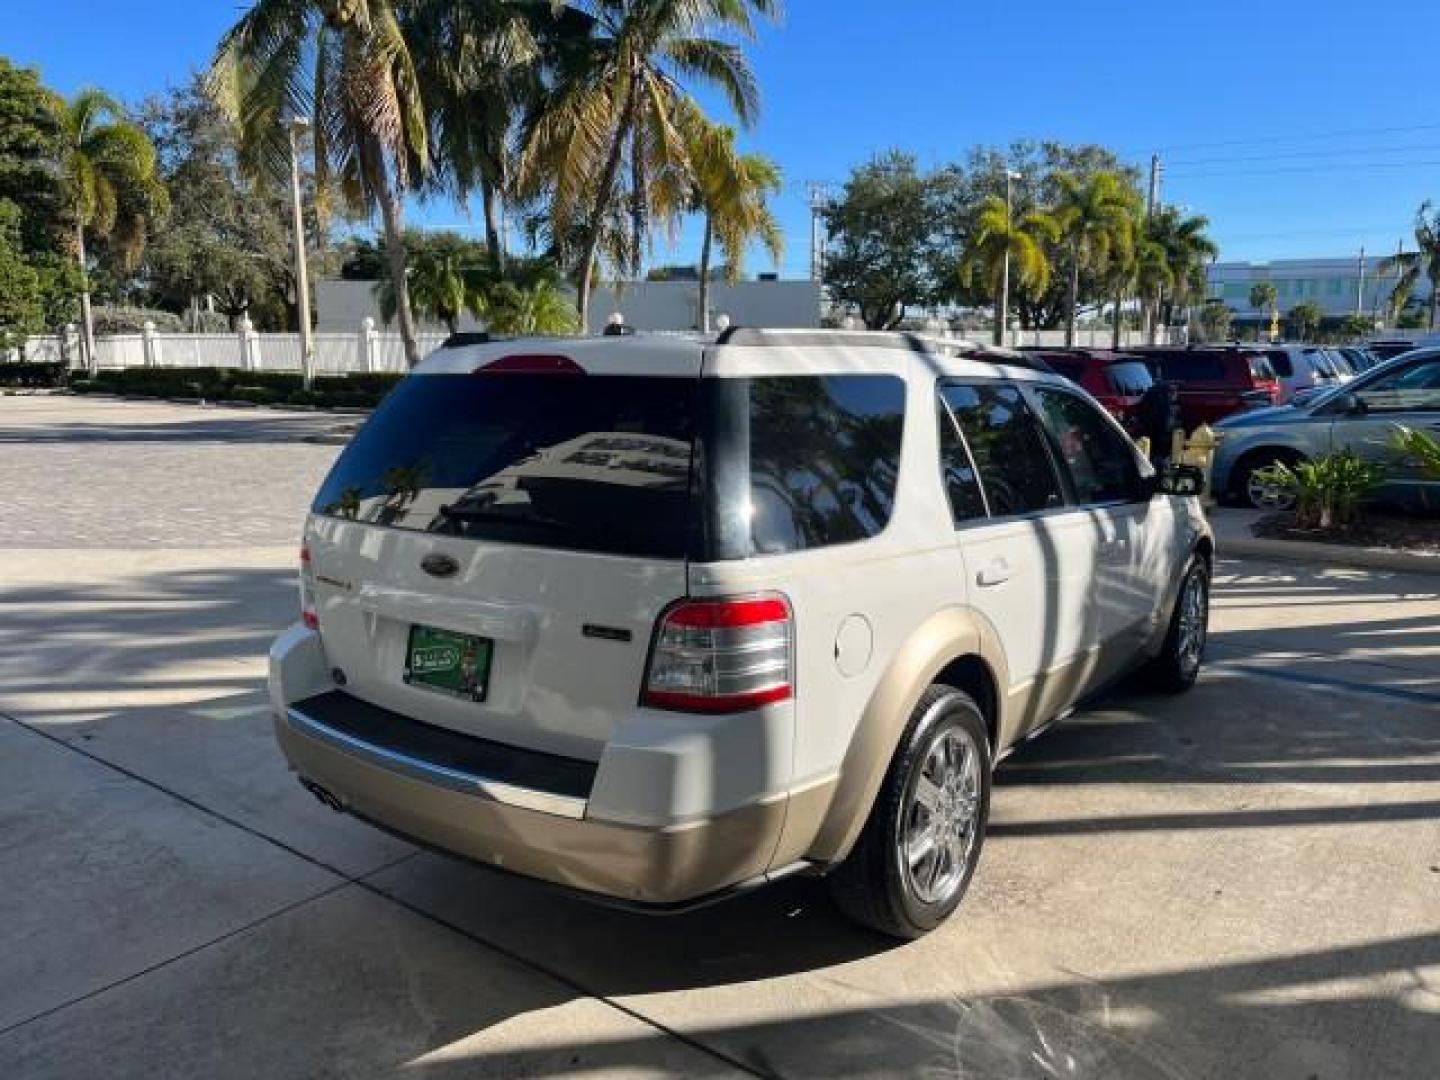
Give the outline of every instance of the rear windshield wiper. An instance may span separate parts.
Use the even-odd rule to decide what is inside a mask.
[[[549,517],[531,516],[502,512],[491,509],[478,507],[454,506],[443,503],[439,508],[440,515],[445,519],[462,522],[484,522],[535,526],[569,532],[575,530],[575,526],[571,523]]]

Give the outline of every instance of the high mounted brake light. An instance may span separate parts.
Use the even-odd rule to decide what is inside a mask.
[[[567,356],[556,354],[517,354],[502,357],[477,367],[473,373],[477,375],[508,374],[537,374],[584,375],[586,370]]]
[[[742,711],[791,698],[793,691],[793,618],[788,602],[779,594],[747,598],[687,600],[670,607],[658,620],[641,703],[655,708],[686,712],[721,713]]]

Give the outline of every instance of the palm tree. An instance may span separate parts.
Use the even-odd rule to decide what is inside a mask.
[[[490,290],[485,300],[485,314],[488,327],[494,333],[522,335],[540,334],[555,335],[576,333],[578,318],[575,305],[551,278],[541,278],[528,285],[512,281],[501,281]]]
[[[413,311],[421,318],[442,321],[451,334],[457,332],[460,316],[467,311],[479,317],[484,313],[486,292],[490,283],[487,276],[478,266],[466,266],[457,252],[427,250],[417,254],[409,268],[408,287]],[[388,325],[393,321],[398,307],[395,291],[389,278],[376,285],[376,293],[383,320]]]
[[[1060,227],[1051,215],[1039,210],[1028,211],[1016,219],[1004,199],[991,194],[982,203],[960,265],[961,285],[967,288],[980,284],[994,300],[994,342],[1003,345],[1005,329],[1000,308],[1007,254],[1012,282],[1018,287],[1042,292],[1048,287],[1052,274],[1052,267],[1045,248],[1059,241]]]
[[[1133,243],[1132,225],[1139,196],[1120,174],[1099,170],[1085,177],[1070,173],[1061,173],[1056,177],[1060,192],[1054,215],[1069,253],[1069,281],[1066,346],[1074,346],[1082,264],[1103,267],[1113,253],[1126,251]]]
[[[734,129],[725,125],[716,125],[696,115],[687,135],[687,154],[692,175],[692,207],[704,216],[699,269],[699,330],[709,331],[709,293],[713,248],[718,245],[723,262],[725,280],[737,281],[743,271],[746,248],[753,242],[759,242],[777,265],[784,251],[783,233],[767,202],[768,196],[779,192],[782,183],[780,169],[771,159],[759,154],[736,154]]]
[[[1278,294],[1274,283],[1267,281],[1262,281],[1252,285],[1248,298],[1251,306],[1259,311],[1269,310],[1273,324],[1276,315],[1276,303]],[[1261,332],[1258,327],[1256,340],[1258,340]]]
[[[57,106],[64,144],[63,181],[70,212],[74,220],[76,252],[80,273],[83,340],[87,366],[93,374],[96,358],[87,259],[87,238],[113,238],[124,264],[133,267],[144,247],[148,223],[164,213],[169,201],[159,174],[155,148],[141,129],[126,120],[124,110],[115,100],[97,89],[83,89],[69,102]]]
[[[1388,321],[1393,325],[1409,301],[1423,275],[1431,285],[1428,324],[1431,331],[1436,328],[1437,312],[1440,308],[1440,209],[1434,208],[1431,200],[1425,200],[1416,212],[1414,234],[1417,246],[1416,252],[1401,252],[1380,261],[1378,271],[1382,276],[1393,271],[1397,273],[1396,283],[1392,288],[1387,306]]]
[[[404,192],[423,183],[429,168],[428,118],[423,107],[415,61],[397,18],[396,0],[258,0],[222,38],[212,65],[211,85],[217,101],[238,124],[244,161],[249,169],[284,177],[289,151],[285,121],[314,113],[316,188],[328,192],[333,178],[348,209],[356,213],[380,210],[399,327],[409,365],[420,360],[407,282],[402,203]]]
[[[622,162],[628,150],[631,168],[627,265],[637,267],[648,217],[674,214],[676,207],[655,205],[646,179],[685,159],[685,149],[676,122],[680,106],[699,110],[681,81],[687,78],[721,92],[743,125],[752,123],[758,111],[758,88],[745,55],[737,45],[717,35],[726,31],[753,39],[755,17],[777,14],[780,0],[588,0],[564,5],[591,17],[591,33],[582,44],[564,49],[555,62],[554,85],[528,132],[519,163],[522,195],[549,194],[552,232],[561,238],[576,235],[579,274],[578,309],[582,330],[586,329],[597,258],[607,227],[612,230]]]
[[[404,34],[416,59],[421,95],[429,113],[432,183],[466,205],[476,191],[480,195],[487,249],[492,270],[502,270],[501,205],[511,194],[514,178],[512,146],[519,118],[539,97],[544,56],[551,37],[578,33],[584,28],[573,20],[562,21],[529,0],[413,0],[398,9]]]
[[[1176,305],[1187,305],[1205,290],[1205,263],[1218,256],[1218,248],[1207,234],[1209,223],[1207,218],[1199,215],[1185,216],[1177,207],[1165,206],[1159,208],[1144,220],[1144,241],[1158,248],[1165,267],[1165,273],[1156,277],[1156,288],[1150,295],[1153,300],[1153,310],[1150,320],[1152,344],[1162,320],[1167,326],[1173,319],[1173,310]]]

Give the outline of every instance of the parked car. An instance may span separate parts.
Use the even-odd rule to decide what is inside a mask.
[[[1204,653],[1213,540],[1197,501],[1159,479],[1116,422],[1082,390],[1053,373],[966,357],[967,348],[900,335],[727,329],[715,343],[664,337],[521,340],[442,347],[396,387],[339,456],[305,522],[300,561],[301,620],[271,647],[269,685],[279,743],[304,784],[324,802],[435,848],[617,903],[658,911],[697,904],[797,872],[828,875],[840,906],[860,921],[901,938],[923,935],[955,910],[977,865],[987,821],[992,764],[1102,684],[1140,666],[1173,691],[1194,683]]]
[[[1131,433],[1135,433],[1135,407],[1154,381],[1151,373],[1143,359],[1135,355],[1100,349],[1061,349],[1045,347],[1025,347],[1021,351],[1041,358],[1050,368],[1085,389]]]
[[[1428,340],[1432,335],[1426,335],[1424,340],[1418,340],[1405,338],[1391,339],[1378,339],[1367,342],[1365,346],[1369,351],[1382,361],[1391,359],[1406,352],[1412,351],[1418,347],[1429,347],[1440,344],[1440,336],[1435,340]]]
[[[1350,378],[1350,373],[1339,366],[1328,350],[1321,346],[1298,344],[1265,345],[1262,352],[1279,379],[1281,390],[1277,404],[1289,403],[1297,392],[1315,389],[1328,389]]]
[[[1272,406],[1279,401],[1280,384],[1268,361],[1254,349],[1241,346],[1194,346],[1190,347],[1147,347],[1135,351],[1161,378],[1178,385],[1181,424],[1188,431],[1241,411]]]
[[[1345,357],[1354,374],[1361,374],[1376,366],[1381,360],[1367,349],[1361,346],[1346,346],[1335,350]]]
[[[1403,504],[1440,507],[1440,483],[1423,475],[1415,462],[1408,460],[1394,449],[1393,435],[1399,425],[1440,431],[1440,348],[1406,353],[1373,369],[1344,386],[1318,394],[1305,403],[1233,417],[1217,426],[1221,440],[1213,463],[1212,480],[1216,492],[1246,505],[1275,509],[1283,495],[1256,473],[1275,462],[1296,463],[1348,448],[1363,458],[1385,462],[1392,471],[1376,498]]]

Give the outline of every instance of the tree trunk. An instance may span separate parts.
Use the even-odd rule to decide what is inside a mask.
[[[1072,244],[1065,343],[1067,347],[1073,347],[1075,343],[1079,285],[1079,243]]]
[[[596,194],[596,204],[581,244],[581,275],[577,301],[581,335],[590,333],[589,320],[590,295],[593,287],[597,253],[606,213],[613,196],[624,147],[633,116],[634,93],[633,88],[616,131],[610,152],[601,175]]]
[[[1123,295],[1121,291],[1117,290],[1114,297],[1114,306],[1112,316],[1112,349],[1118,351],[1121,347],[1122,323],[1122,311]]]
[[[644,242],[646,210],[646,194],[644,164],[639,151],[639,131],[632,126],[630,142],[631,172],[631,196],[630,200],[631,234],[630,241],[631,277],[636,280],[640,278],[642,262],[642,246]]]
[[[996,289],[993,305],[993,343],[997,346],[1005,346],[1007,343],[1005,339],[1006,329],[1003,325],[1004,319],[1002,315],[1002,304],[1000,290]]]
[[[406,271],[407,256],[403,232],[403,210],[399,196],[393,189],[382,160],[379,164],[373,186],[382,213],[387,259],[395,300],[396,314],[408,367],[413,368],[419,364],[420,357]]]
[[[504,259],[501,243],[497,209],[497,194],[492,183],[482,176],[481,187],[486,246],[491,269],[497,272],[504,272]]]
[[[82,338],[83,359],[87,370],[92,377],[98,372],[98,360],[96,354],[85,242],[84,225],[77,222],[77,256],[80,270],[81,290]]]
[[[699,330],[703,333],[708,333],[710,328],[709,309],[709,282],[713,235],[713,226],[710,214],[706,212],[700,257],[698,298],[699,310]]]

